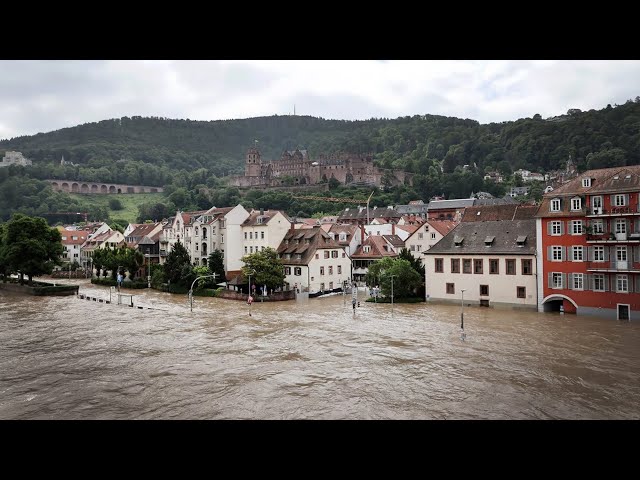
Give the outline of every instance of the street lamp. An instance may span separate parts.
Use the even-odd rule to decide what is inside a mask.
[[[393,315],[394,297],[394,280],[392,279],[398,275],[393,274],[391,276],[390,274],[391,280],[391,303],[392,317]]]
[[[251,303],[252,305],[251,296],[251,274],[256,275],[256,271],[253,269],[250,271],[254,273],[248,273],[248,281],[249,279],[248,288],[249,292],[248,297],[249,311],[249,316],[251,316]]]
[[[204,278],[213,277],[214,277],[214,284],[215,282],[215,278],[217,274],[214,273],[209,275],[199,276],[193,281],[191,287],[189,291],[190,306],[190,310],[192,313],[193,301],[193,287],[197,280]]]
[[[464,331],[464,295],[465,289],[461,289],[462,298],[461,305],[461,340],[464,341],[466,337],[466,335]]]

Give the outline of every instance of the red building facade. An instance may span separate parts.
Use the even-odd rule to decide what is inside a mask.
[[[560,309],[567,313],[590,314],[627,320],[640,318],[640,166],[630,166],[588,171],[552,192],[544,195],[542,203],[537,213],[538,259],[538,271],[542,272],[538,279],[539,311],[551,311]]]

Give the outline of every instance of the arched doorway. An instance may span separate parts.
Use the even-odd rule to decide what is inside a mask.
[[[543,310],[545,313],[550,312],[555,312],[576,313],[578,307],[576,303],[570,298],[565,295],[559,294],[551,294],[543,299],[542,302]]]

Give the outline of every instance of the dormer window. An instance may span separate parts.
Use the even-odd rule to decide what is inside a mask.
[[[257,219],[257,224],[262,224],[264,219],[262,216],[258,216]]]
[[[464,237],[462,236],[455,235],[454,238],[454,245],[457,247],[461,247],[464,239]]]
[[[518,247],[524,247],[527,237],[526,235],[520,235],[522,236],[518,236],[516,241]]]
[[[550,205],[550,211],[553,212],[559,212],[560,210],[560,199],[556,198],[554,199],[552,199]]]
[[[583,178],[582,181],[582,187],[590,187],[591,185],[591,178]]]
[[[581,210],[581,198],[577,197],[576,198],[572,198],[571,203],[571,210],[573,211],[577,211]]]
[[[344,233],[340,233],[339,238],[340,241],[346,241],[346,234]]]
[[[484,241],[486,247],[491,247],[493,242],[495,238],[495,236],[486,236],[485,240]]]
[[[370,246],[363,246],[363,252],[365,253],[369,253],[370,251]]]

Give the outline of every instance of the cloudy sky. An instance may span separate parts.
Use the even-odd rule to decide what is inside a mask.
[[[367,119],[373,117],[394,117],[427,113],[475,119],[483,123],[513,120],[538,113],[545,117],[563,114],[570,108],[599,109],[640,96],[640,61],[344,61],[177,61],[0,61],[0,139],[51,131],[84,123],[125,116],[153,116],[210,120],[292,114],[295,105],[296,113],[332,119]]]

